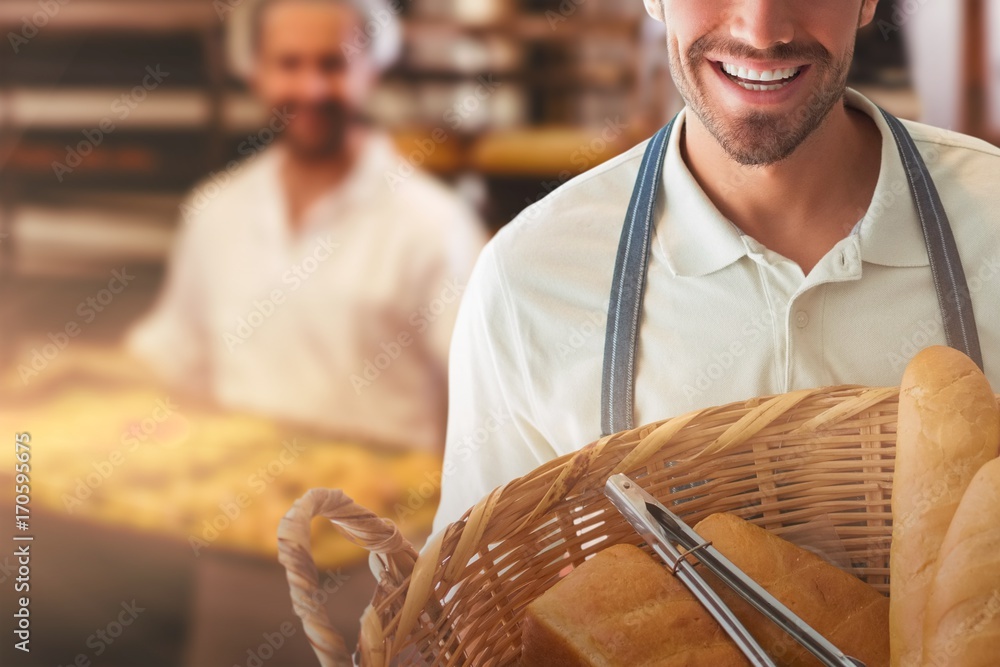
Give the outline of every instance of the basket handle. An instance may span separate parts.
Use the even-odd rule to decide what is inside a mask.
[[[347,539],[380,557],[384,575],[399,581],[410,575],[417,557],[416,551],[402,535],[392,521],[381,518],[357,504],[340,490],[313,489],[297,500],[280,522],[278,530],[278,560],[286,569],[294,610],[301,619],[308,639],[323,667],[352,667],[354,663],[342,637],[337,633],[323,607],[316,603],[320,589],[318,572],[311,554],[311,519],[321,516],[331,521]]]

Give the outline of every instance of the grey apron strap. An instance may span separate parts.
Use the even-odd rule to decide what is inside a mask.
[[[649,247],[652,231],[656,198],[666,152],[665,147],[676,120],[676,116],[649,141],[642,161],[621,235],[614,273],[607,322],[602,383],[602,406],[601,423],[604,436],[633,427],[634,377],[635,361]]]
[[[880,110],[894,135],[908,178],[911,192],[920,220],[943,321],[945,336],[948,345],[965,353],[983,370],[984,365],[970,293],[952,229],[937,190],[926,166],[911,136],[901,121],[884,110]]]
[[[655,206],[666,150],[666,143],[676,121],[676,116],[650,140],[645,152],[622,231],[617,255],[608,314],[602,380],[601,415],[602,434],[607,435],[633,428],[635,363],[650,241],[652,236]],[[948,345],[962,351],[983,369],[983,361],[970,294],[953,234],[945,211],[931,177],[909,133],[899,120],[882,110],[895,138],[908,177],[911,193],[918,211],[927,249]]]

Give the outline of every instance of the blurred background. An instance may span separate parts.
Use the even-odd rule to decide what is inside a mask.
[[[418,547],[428,534],[440,478],[440,451],[370,442],[356,434],[239,409],[169,387],[135,364],[122,348],[127,332],[155,304],[184,212],[182,205],[194,186],[224,190],[248,140],[261,137],[272,117],[233,69],[226,40],[228,22],[242,0],[1,0],[0,10],[0,256],[0,435],[9,442],[21,431],[32,435],[32,653],[14,653],[4,624],[3,665],[316,665],[289,602],[283,570],[276,560],[275,532],[281,515],[310,487],[343,488],[364,506],[398,522]],[[403,163],[440,178],[481,221],[484,239],[561,183],[647,138],[682,106],[669,80],[660,24],[648,20],[639,0],[416,0],[398,3],[403,50],[365,102],[365,115],[387,130]],[[1000,142],[1000,0],[882,0],[876,23],[861,33],[850,83],[895,114]],[[320,600],[352,646],[359,617],[375,586],[363,553],[317,522],[313,545],[327,595]],[[0,614],[8,625],[14,609],[12,549],[0,549]],[[0,467],[5,509],[14,505],[7,464]],[[151,69],[169,74],[147,88]]]

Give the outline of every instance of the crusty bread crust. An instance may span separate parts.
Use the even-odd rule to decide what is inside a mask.
[[[845,653],[861,660],[869,667],[886,667],[889,663],[888,613],[889,601],[868,584],[828,563],[818,556],[732,514],[714,514],[698,524],[694,529],[749,576]],[[778,664],[792,666],[812,666],[820,664],[810,653],[719,581],[708,574],[707,578],[719,594]]]
[[[523,647],[521,667],[743,667],[750,664],[697,600],[659,561],[632,545],[615,545],[602,551],[584,563],[528,606],[522,630]]]
[[[1000,459],[994,459],[982,467],[973,479],[961,500],[941,548],[925,614],[923,666],[995,667],[1000,661]]]
[[[977,366],[963,353],[948,347],[934,346],[921,351],[909,364],[902,379],[900,392],[892,508],[894,522],[890,569],[890,629],[893,667],[920,667],[922,653],[925,609],[940,548],[961,498],[973,477],[984,464],[997,456],[1000,439],[1000,412],[990,384]]]

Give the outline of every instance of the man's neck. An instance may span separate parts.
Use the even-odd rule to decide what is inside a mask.
[[[301,230],[307,210],[320,198],[343,183],[355,167],[367,137],[366,132],[359,128],[348,133],[342,150],[322,156],[304,155],[291,150],[286,150],[281,169],[281,179],[287,206],[287,219],[292,232]]]
[[[863,113],[838,103],[814,133],[787,160],[765,167],[746,167],[732,160],[696,116],[688,112],[682,144],[682,154],[689,169],[707,195],[721,212],[744,232],[768,248],[799,264],[804,274],[808,273],[835,244],[844,238],[864,215],[873,197],[881,164],[881,135],[873,120]]]

